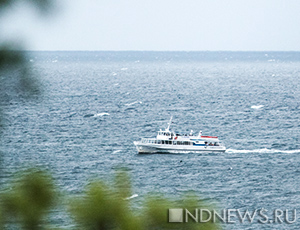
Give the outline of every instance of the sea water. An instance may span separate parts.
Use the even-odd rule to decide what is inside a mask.
[[[28,167],[37,166],[50,171],[60,189],[68,195],[80,194],[89,181],[95,178],[110,180],[118,167],[126,168],[132,180],[132,202],[137,206],[141,205],[145,197],[152,192],[157,192],[168,197],[179,197],[189,191],[195,191],[199,198],[208,200],[221,208],[230,209],[253,210],[263,208],[268,210],[281,209],[300,209],[300,193],[300,53],[296,52],[29,52],[27,60],[33,72],[38,75],[42,93],[38,100],[20,100],[12,99],[4,107],[6,124],[0,139],[1,161],[1,185],[7,184],[16,172]],[[141,137],[154,137],[159,129],[164,129],[172,115],[174,119],[170,129],[184,133],[203,131],[203,135],[216,135],[227,147],[226,153],[176,154],[162,154],[138,155],[133,142]],[[292,224],[240,224],[225,224],[224,229],[300,229],[300,219]],[[62,227],[73,226],[71,221],[61,210],[55,210],[53,224]]]

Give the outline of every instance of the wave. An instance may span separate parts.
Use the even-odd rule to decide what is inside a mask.
[[[138,194],[134,194],[131,196],[124,199],[127,200],[128,200],[138,197]]]
[[[122,151],[123,150],[116,150],[112,152],[112,154],[116,154]]]
[[[94,117],[104,116],[108,116],[111,114],[107,113],[103,112],[103,113],[94,114],[93,118]]]
[[[136,101],[131,103],[125,104],[125,106],[131,106],[138,103],[141,104],[143,103],[140,101]]]
[[[83,116],[84,118],[93,117],[95,115],[93,114],[87,114]]]
[[[94,117],[107,116],[111,114],[107,113],[103,112],[104,113],[92,114],[88,114],[84,115],[84,118]]]
[[[252,105],[251,108],[254,109],[259,109],[265,106],[263,105]]]
[[[262,149],[246,150],[227,149],[226,152],[227,153],[291,153],[289,154],[294,153],[300,153],[300,149],[292,150],[287,150],[271,149],[264,148]]]

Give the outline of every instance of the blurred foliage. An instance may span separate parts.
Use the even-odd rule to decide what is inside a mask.
[[[193,222],[183,223],[168,223],[168,209],[173,207],[190,209],[199,208],[209,208],[195,196],[185,196],[182,201],[174,201],[158,196],[147,197],[144,206],[138,209],[138,211],[133,211],[129,197],[132,193],[130,179],[127,173],[121,172],[117,172],[113,186],[109,186],[100,181],[94,181],[88,185],[84,194],[71,200],[68,209],[77,224],[78,229],[107,230],[105,229],[128,230],[138,229],[142,230],[163,229],[202,229],[209,230],[218,229],[217,225],[213,223],[197,223]],[[50,175],[42,171],[32,169],[17,177],[17,179],[6,190],[0,193],[0,229],[22,229],[26,230],[45,229],[49,229],[50,211],[56,207],[59,197],[53,181]],[[7,44],[0,44],[0,113],[3,106],[13,97],[28,96],[39,93],[39,82],[34,78],[24,52],[15,44],[5,43]],[[49,0],[0,0],[0,13],[8,8],[13,7],[19,4],[29,3],[34,6],[42,13],[47,13],[53,6],[53,1]],[[1,128],[1,113],[0,115],[0,130]]]
[[[131,211],[129,207],[129,200],[125,198],[130,197],[130,183],[127,174],[118,172],[116,175],[114,186],[110,188],[101,181],[96,181],[89,184],[84,195],[81,197],[73,200],[70,205],[70,210],[76,222],[78,223],[79,229],[122,229],[126,230],[137,229],[142,229],[140,221]]]
[[[33,95],[37,95],[40,91],[40,84],[37,80],[34,73],[30,70],[30,64],[25,54],[26,54],[18,44],[13,43],[10,41],[5,41],[0,46],[0,132],[3,125],[3,106],[9,105],[11,99],[14,98],[19,99],[24,96],[27,98]],[[43,15],[47,13],[51,12],[54,6],[54,0],[0,0],[0,13],[7,10],[11,8],[20,7],[25,4],[33,6]],[[0,40],[3,41],[3,34],[0,34]],[[14,11],[8,11],[10,14]]]
[[[185,216],[183,216],[183,223],[169,223],[168,209],[173,208],[180,208],[184,210],[186,209],[193,213],[195,209],[207,209],[211,210],[212,209],[209,205],[202,201],[200,201],[198,197],[192,194],[187,194],[180,200],[172,200],[158,196],[154,196],[148,197],[145,204],[143,208],[144,209],[143,216],[144,229],[150,230],[157,229],[174,229],[191,230],[195,229],[208,230],[215,230],[220,229],[219,225],[210,221],[203,223],[196,222],[189,217],[188,222],[185,222]]]
[[[49,209],[54,205],[57,198],[57,194],[55,188],[52,178],[49,175],[42,171],[33,169],[24,173],[14,181],[12,187],[2,194],[1,199],[1,205],[2,215],[0,218],[2,221],[7,223],[8,225],[15,224],[22,226],[22,229],[29,230],[41,229],[43,222],[44,218],[48,212]]]
[[[195,222],[190,218],[188,222],[180,223],[168,223],[168,209],[173,208],[177,208],[188,209],[191,213],[196,209],[210,209],[210,206],[199,200],[197,196],[193,195],[185,195],[182,200],[170,200],[157,195],[148,197],[142,207],[132,208],[131,189],[131,184],[127,173],[117,171],[113,185],[109,186],[101,181],[95,181],[88,184],[84,193],[77,197],[73,197],[67,202],[64,201],[65,197],[60,197],[53,180],[47,173],[37,170],[30,170],[15,178],[18,178],[1,194],[0,205],[0,229],[11,229],[11,228],[28,230],[47,229],[51,226],[50,212],[58,208],[57,204],[68,206],[68,208],[64,207],[59,210],[68,210],[76,224],[76,229],[91,230],[129,230],[136,229],[143,230],[166,229],[190,229],[213,230],[219,229],[220,226],[212,222],[200,223]]]
[[[11,50],[15,47],[14,45],[4,44],[0,47],[0,70],[4,71],[3,70],[11,68],[14,66],[22,64],[25,62],[23,54],[19,51],[17,51]]]
[[[113,185],[108,185],[99,180],[89,183],[84,192],[80,196],[69,198],[69,202],[65,202],[56,188],[54,181],[49,174],[39,170],[31,169],[19,176],[7,187],[6,191],[1,193],[0,206],[0,229],[21,229],[25,230],[50,229],[51,223],[50,213],[60,205],[68,206],[59,210],[68,210],[76,224],[76,229],[87,230],[129,230],[136,229],[143,230],[166,229],[191,229],[212,230],[221,229],[218,224],[210,222],[202,223],[198,223],[189,218],[189,222],[179,223],[169,223],[168,210],[171,208],[177,208],[188,209],[192,214],[195,209],[211,209],[211,207],[194,195],[188,194],[180,200],[171,200],[158,195],[147,196],[141,207],[132,208],[131,189],[131,184],[128,175],[124,172],[117,172]]]
[[[105,230],[112,229],[124,230],[137,229],[143,230],[166,229],[195,229],[212,230],[219,229],[218,225],[212,222],[202,223],[197,223],[193,221],[189,221],[188,223],[168,223],[168,209],[176,207],[191,210],[202,208],[210,209],[204,202],[199,202],[197,196],[188,195],[181,201],[172,201],[158,195],[146,198],[146,201],[141,209],[138,209],[139,213],[137,211],[133,211],[130,205],[130,199],[125,199],[130,196],[130,184],[128,175],[123,172],[118,172],[115,180],[114,187],[109,187],[102,182],[98,181],[91,183],[87,188],[83,196],[72,200],[70,207],[70,211],[78,225],[78,229],[95,230],[101,229]]]
[[[2,208],[1,206],[0,206],[0,229],[4,229],[3,224],[3,215],[1,207]],[[1,204],[1,203],[0,202],[0,204]]]
[[[0,11],[3,10],[7,9],[6,8],[14,6],[21,3],[28,3],[36,7],[39,11],[43,13],[48,12],[50,11],[53,6],[54,2],[54,0],[0,0]]]
[[[18,98],[23,97],[29,97],[35,95],[39,95],[40,89],[40,84],[34,73],[31,72],[29,64],[26,61],[26,57],[25,53],[21,51],[17,51],[12,49],[13,45],[7,45],[0,48],[0,96],[2,100],[0,105],[5,105],[5,102],[8,102],[14,95]]]

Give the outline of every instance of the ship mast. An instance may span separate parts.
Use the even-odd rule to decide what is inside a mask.
[[[168,124],[168,126],[166,130],[167,131],[169,131],[170,126],[172,122],[172,115]]]

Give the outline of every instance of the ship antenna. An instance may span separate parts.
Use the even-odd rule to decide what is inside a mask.
[[[168,124],[168,126],[166,130],[167,131],[169,131],[170,126],[172,122],[172,115]]]

